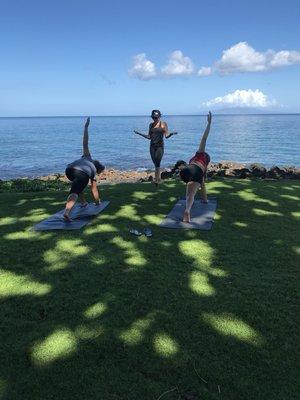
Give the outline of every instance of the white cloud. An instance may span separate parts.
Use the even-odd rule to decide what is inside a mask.
[[[283,50],[276,52],[273,50],[269,50],[262,52],[257,51],[246,42],[240,42],[223,51],[221,59],[211,66],[204,66],[197,70],[190,57],[185,56],[181,50],[177,50],[172,52],[166,65],[157,70],[155,64],[151,61],[147,59],[145,53],[137,54],[133,59],[133,67],[128,71],[130,76],[143,80],[148,80],[156,78],[165,79],[170,77],[191,76],[208,76],[217,73],[224,75],[243,72],[261,72],[281,67],[284,67],[295,64],[300,64],[300,51],[290,50]]]
[[[222,57],[216,64],[216,70],[222,74],[228,74],[238,72],[256,72],[265,71],[274,68],[286,66],[298,63],[300,63],[300,52],[286,50],[277,52],[270,50],[264,53],[260,53],[250,46],[245,42],[240,42],[224,51]]]
[[[133,65],[131,69],[130,68],[128,72],[130,76],[137,78],[141,80],[147,80],[155,78],[157,74],[156,70],[155,65],[152,61],[148,60],[145,53],[140,53],[133,57]]]
[[[261,71],[265,70],[266,58],[262,53],[257,52],[245,42],[241,42],[224,51],[221,60],[217,64],[217,69],[222,73],[228,73],[245,71],[252,72]]]
[[[286,66],[298,63],[300,63],[300,52],[294,51],[287,51],[286,50],[275,53],[274,52],[270,61],[270,66],[273,67],[279,67]]]
[[[250,90],[237,90],[222,97],[217,97],[208,101],[202,104],[207,107],[215,106],[218,107],[220,106],[225,107],[246,107],[253,108],[251,107],[260,108],[265,108],[265,107],[274,105],[277,103],[274,101],[270,101],[264,93],[257,89],[253,90],[249,89]]]
[[[200,76],[208,76],[212,74],[213,72],[212,68],[210,67],[201,67],[198,71],[197,75]]]
[[[166,66],[163,67],[161,71],[163,75],[168,76],[180,76],[189,75],[193,74],[195,69],[194,65],[192,61],[189,57],[183,55],[182,51],[178,50],[175,51],[170,54],[170,58]]]

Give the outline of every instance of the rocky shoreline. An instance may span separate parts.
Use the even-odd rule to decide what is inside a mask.
[[[281,167],[275,166],[268,168],[261,164],[243,164],[230,161],[223,161],[218,163],[210,163],[207,174],[207,177],[212,179],[217,177],[234,178],[243,179],[248,178],[273,179],[285,179],[300,180],[300,167],[291,166]],[[154,174],[152,170],[140,171],[123,171],[112,169],[106,169],[101,175],[97,177],[97,182],[102,184],[105,183],[123,183],[146,182],[152,181]],[[55,181],[68,182],[68,180],[64,174],[58,173],[32,178],[28,177],[23,179],[36,179],[44,181]],[[170,168],[162,169],[162,179],[168,179],[176,176],[176,172]]]

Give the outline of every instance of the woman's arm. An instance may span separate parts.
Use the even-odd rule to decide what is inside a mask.
[[[164,122],[163,124],[164,134],[165,138],[167,139],[171,137],[172,136],[177,134],[177,132],[170,132],[168,131],[168,127],[167,123]]]
[[[86,157],[91,157],[88,144],[89,140],[88,129],[90,121],[90,117],[88,117],[85,124],[84,128],[83,141],[83,155]]]
[[[141,133],[135,130],[134,129],[134,133],[143,137],[150,140],[150,135],[148,134],[149,135],[143,134]]]
[[[91,181],[91,192],[93,197],[96,204],[97,205],[101,204],[100,203],[100,198],[98,189],[96,181],[92,180]]]
[[[167,139],[171,137],[171,136],[176,135],[179,133],[177,132],[169,132],[167,137],[166,135],[165,138]]]

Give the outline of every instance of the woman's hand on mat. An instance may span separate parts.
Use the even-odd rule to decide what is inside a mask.
[[[207,120],[208,124],[211,124],[212,116],[211,112],[210,110],[207,116]]]
[[[88,117],[85,124],[85,128],[89,128],[88,127],[90,123],[90,117]]]

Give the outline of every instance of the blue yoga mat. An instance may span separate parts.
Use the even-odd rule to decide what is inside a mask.
[[[60,230],[74,230],[79,229],[86,225],[91,219],[103,211],[108,205],[110,201],[103,201],[97,207],[94,203],[89,203],[86,207],[82,207],[78,204],[75,205],[71,212],[70,216],[73,220],[70,222],[66,222],[63,218],[64,209],[53,215],[37,224],[32,228],[37,231]]]
[[[191,223],[186,223],[182,221],[186,203],[186,199],[180,199],[175,205],[171,211],[166,217],[159,225],[161,227],[175,229],[192,229],[207,230],[211,230],[213,225],[213,220],[217,207],[217,199],[214,197],[208,197],[208,203],[204,204],[199,200],[194,201],[191,211]]]

